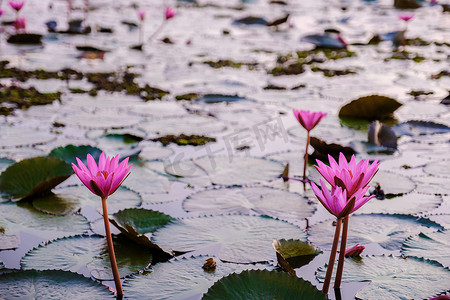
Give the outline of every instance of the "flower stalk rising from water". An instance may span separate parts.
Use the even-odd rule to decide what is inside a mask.
[[[299,110],[293,109],[293,113],[297,120],[307,131],[307,138],[304,159],[303,178],[304,190],[306,190],[306,172],[308,160],[308,150],[310,142],[310,132],[321,120],[321,119],[327,115],[327,113],[319,112],[312,112],[305,110]]]
[[[140,22],[139,27],[139,45],[142,45],[143,41],[143,36],[144,24],[146,12],[142,10],[137,11]]]
[[[318,160],[315,166],[319,172],[331,186],[331,191],[329,191],[324,181],[320,180],[321,188],[311,181],[311,186],[317,198],[329,212],[337,217],[336,229],[329,261],[322,291],[327,295],[335,259],[340,232],[340,226],[343,225],[339,258],[334,288],[340,288],[346,250],[346,244],[348,231],[349,215],[373,198],[375,195],[366,197],[365,194],[369,188],[368,184],[378,171],[379,164],[378,159],[369,166],[369,160],[363,160],[357,163],[353,155],[348,163],[343,153],[340,153],[338,164],[333,157],[329,156],[330,167]]]
[[[110,260],[118,298],[122,297],[123,293],[115,256],[112,240],[108,217],[107,205],[106,203],[107,197],[113,194],[127,177],[130,173],[130,169],[132,165],[127,166],[129,158],[128,157],[119,163],[119,156],[111,157],[105,157],[105,153],[101,153],[99,160],[98,165],[90,154],[87,155],[87,168],[78,157],[76,158],[78,165],[72,164],[72,167],[75,173],[84,185],[93,193],[102,199],[103,216]]]
[[[165,10],[164,15],[164,19],[160,26],[156,29],[156,31],[150,36],[148,40],[150,41],[163,29],[167,22],[167,21],[176,16],[176,11],[173,9],[169,7],[166,7]]]

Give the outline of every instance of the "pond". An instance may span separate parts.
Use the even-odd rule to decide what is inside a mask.
[[[321,205],[309,184],[302,183],[307,132],[296,119],[292,109],[320,111],[327,114],[311,132],[310,158],[306,168],[308,179],[318,184],[322,177],[313,165],[332,151],[350,151],[359,160],[381,161],[369,191],[378,195],[350,216],[347,246],[365,245],[362,256],[346,259],[340,292],[330,291],[328,299],[427,299],[450,292],[450,192],[450,123],[449,90],[450,23],[448,2],[335,0],[329,1],[209,0],[185,1],[27,0],[17,13],[6,1],[0,2],[0,95],[0,297],[70,298],[91,299],[114,298],[115,287],[108,257],[100,198],[85,188],[70,167],[76,156],[85,161],[86,154],[130,157],[131,174],[107,201],[115,251],[125,299],[219,299],[227,299],[226,290],[233,288],[251,293],[264,288],[264,279],[278,289],[281,298],[289,299],[291,286],[313,293],[321,291],[331,250],[336,218]],[[288,248],[303,247],[307,241],[309,259],[293,267],[296,278],[282,271],[276,256]],[[38,43],[14,44],[12,37],[26,34],[37,34]],[[26,17],[26,27],[13,28],[14,19]],[[355,99],[367,99],[356,109],[347,107]],[[172,7],[176,15],[165,16],[166,7]],[[208,258],[214,258],[215,267],[204,266]],[[334,45],[314,47],[316,40]]]

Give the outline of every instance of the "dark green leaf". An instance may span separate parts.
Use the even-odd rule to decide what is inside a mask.
[[[239,274],[234,273],[223,278],[214,284],[203,297],[202,299],[213,299],[217,300],[221,299],[225,300],[234,299],[287,299],[306,299],[310,300],[323,299],[327,299],[326,295],[321,292],[309,282],[302,279],[283,272],[270,271],[264,270],[252,270],[244,271]]]
[[[317,249],[309,243],[304,241],[291,239],[288,240],[284,239],[279,240],[274,240],[272,245],[277,253],[277,260],[281,267],[293,275],[296,273],[291,271],[296,268],[299,268],[304,265],[308,264],[314,257],[322,252]]]
[[[76,157],[77,157],[86,164],[86,158],[88,153],[92,155],[97,162],[99,158],[102,151],[98,148],[86,145],[78,146],[72,145],[68,145],[64,147],[59,147],[54,149],[50,152],[48,156],[58,158],[65,161],[70,164],[73,163],[77,164]]]
[[[119,225],[124,229],[125,225],[128,224],[134,228],[138,233],[143,234],[152,232],[161,227],[169,223],[173,218],[165,214],[158,211],[155,211],[142,208],[129,208],[116,212],[112,217],[116,222]]]
[[[73,172],[71,166],[65,162],[57,158],[51,157],[35,157],[37,158],[26,159],[10,166],[0,175],[0,189],[12,196],[14,200],[19,200],[41,195],[49,194],[52,189],[60,183],[67,179]]]
[[[386,118],[392,117],[393,112],[401,106],[402,104],[396,100],[385,96],[376,95],[372,95],[359,98],[350,102],[342,107],[339,112],[339,117],[350,117],[369,120],[369,121],[385,119]]]

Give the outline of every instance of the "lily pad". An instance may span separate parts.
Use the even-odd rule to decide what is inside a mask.
[[[156,160],[161,160],[166,158],[170,156],[174,153],[172,149],[166,147],[156,146],[144,146],[138,156],[141,160],[149,161]]]
[[[2,250],[15,249],[19,247],[20,243],[20,242],[19,238],[15,235],[8,235],[1,233],[0,234],[0,251]],[[1,261],[0,263],[0,270],[1,268]]]
[[[312,216],[316,208],[309,204],[305,198],[298,194],[266,187],[255,187],[253,188],[239,188],[219,189],[203,191],[188,197],[183,203],[183,208],[188,212],[192,211],[207,214],[214,214],[215,212],[226,213],[244,213],[256,212],[260,214],[280,218],[297,220]]]
[[[314,257],[322,252],[317,249],[313,246],[307,242],[303,241],[290,239],[290,240],[283,239],[279,240],[274,240],[272,244],[276,252],[279,265],[286,271],[293,275],[297,275],[293,269],[302,267],[312,261]]]
[[[245,97],[241,97],[236,95],[230,95],[212,94],[206,94],[194,100],[198,102],[211,103],[218,103],[225,102],[227,103],[240,101],[247,100]]]
[[[412,256],[436,261],[446,267],[450,267],[450,255],[449,251],[450,245],[450,230],[445,230],[426,234],[422,233],[417,235],[409,237],[402,245],[402,254],[408,256]]]
[[[17,232],[23,229],[49,232],[47,234],[53,238],[86,233],[89,229],[89,225],[85,217],[78,214],[74,214],[65,216],[54,216],[35,210],[30,203],[26,202],[14,203],[4,203],[0,205],[0,225],[7,228],[7,232]]]
[[[414,193],[410,193],[405,195],[391,198],[387,198],[380,200],[374,198],[368,202],[354,213],[377,213],[400,214],[414,214],[419,213],[426,212],[438,207],[442,203],[442,199],[440,196],[434,195]]]
[[[100,212],[102,209],[101,199],[84,186],[73,186],[55,189],[54,192],[58,198],[65,199],[66,204],[68,202],[79,201],[81,207],[87,205],[96,208]],[[138,193],[121,186],[114,194],[107,199],[108,209],[109,214],[113,213],[125,208],[141,206],[142,200]]]
[[[152,169],[153,162],[149,162],[133,161],[133,165],[130,176],[124,181],[123,186],[127,187],[140,193],[141,194],[156,194],[167,193],[170,189],[170,182],[167,176],[162,175]]]
[[[167,249],[171,248],[175,250],[185,252],[202,248],[207,246],[220,244],[221,248],[217,256],[222,260],[240,263],[244,263],[268,261],[275,258],[271,245],[271,241],[275,239],[280,239],[285,237],[306,240],[306,235],[299,227],[285,222],[267,217],[239,215],[226,215],[221,216],[181,219],[174,221],[166,226],[157,230],[153,233],[152,240],[162,247]]]
[[[369,186],[374,187],[378,183],[388,197],[399,196],[413,191],[416,185],[411,179],[403,175],[393,173],[384,171],[379,171],[374,177],[371,182]]]
[[[105,113],[105,111],[99,110],[91,113],[82,111],[61,116],[55,121],[65,124],[67,126],[85,129],[101,129],[120,128],[124,128],[132,126],[138,124],[141,120],[137,116],[131,117],[129,115],[122,113]]]
[[[449,160],[440,160],[433,162],[429,163],[424,167],[424,171],[429,174],[433,175],[450,177],[450,170],[449,166],[450,162]]]
[[[14,162],[15,161],[7,158],[0,158],[0,173],[4,170],[9,166],[13,164]]]
[[[22,268],[26,270],[30,269],[43,270],[55,269],[82,273],[87,268],[91,276],[99,280],[111,280],[113,279],[107,245],[106,238],[98,236],[75,236],[56,240],[44,245],[42,245],[30,251],[22,258],[21,263]],[[128,239],[120,238],[114,238],[113,242],[119,273],[122,278],[145,268],[150,265],[152,259],[152,255],[148,249],[134,243],[129,243]]]
[[[393,129],[397,135],[414,136],[433,134],[441,134],[450,132],[450,127],[446,126],[446,125],[433,122],[429,121],[423,121],[413,120],[394,125]]]
[[[24,299],[85,299],[90,300],[110,298],[113,299],[114,295],[104,286],[99,283],[85,277],[81,275],[65,271],[42,271],[30,270],[3,274],[0,278],[0,294],[7,299],[19,298]]]
[[[62,197],[59,195],[52,194],[52,195],[45,196],[33,199],[32,204],[34,208],[42,212],[50,214],[55,215],[63,216],[71,214],[78,210],[80,207],[80,203],[77,197],[73,195],[65,195]]]
[[[54,149],[50,152],[48,156],[58,158],[70,164],[73,163],[77,164],[76,157],[80,158],[87,166],[86,158],[88,153],[92,155],[97,162],[99,158],[102,151],[98,148],[86,145],[77,146],[73,145],[68,145],[64,147],[59,147]]]
[[[188,161],[176,162],[166,165],[165,169],[167,173],[174,176],[183,177],[183,182],[190,182],[190,179],[201,176],[207,180],[209,179],[213,184],[222,185],[242,185],[272,180],[277,178],[282,173],[284,166],[280,163],[273,161],[259,158],[249,157],[214,157],[206,156],[195,160],[195,162],[191,160]],[[202,185],[205,186],[210,182],[203,182]]]
[[[71,166],[65,162],[57,158],[49,157],[37,157],[35,158],[23,160],[8,167],[0,176],[0,189],[12,196],[14,201],[50,193],[53,188],[68,178],[73,172]]]
[[[153,299],[167,300],[172,299],[185,299],[204,293],[216,281],[224,276],[233,272],[238,272],[247,269],[261,269],[267,267],[267,265],[248,265],[225,263],[216,258],[216,267],[214,271],[205,271],[202,267],[208,257],[200,256],[199,257],[183,258],[179,259],[175,258],[167,262],[152,266],[150,272],[133,276],[125,281],[123,285],[124,290],[124,294],[133,299],[147,299],[150,294]]]
[[[190,135],[207,135],[214,132],[218,132],[222,131],[226,128],[225,124],[211,117],[207,117],[192,115],[175,118],[156,119],[149,121],[140,122],[138,126],[150,135],[170,135],[168,134],[177,135],[183,134]]]
[[[384,96],[376,95],[372,95],[359,98],[350,102],[342,107],[339,112],[339,117],[349,117],[370,120],[368,121],[379,120],[384,119],[392,117],[393,112],[403,104],[392,98]]]
[[[172,217],[161,212],[142,208],[129,208],[116,212],[112,217],[123,229],[127,223],[130,225],[140,234],[150,233],[174,220]]]
[[[361,259],[346,259],[344,267],[343,282],[368,281],[372,282],[360,290],[356,295],[356,299],[381,299],[385,300],[404,299],[428,299],[441,293],[447,290],[450,285],[450,270],[444,268],[440,265],[434,262],[421,259],[409,258],[405,259],[400,257],[386,256],[365,256]],[[318,279],[323,282],[325,276],[326,268],[322,267],[317,272]]]
[[[368,215],[354,215],[350,217],[349,225],[348,244],[362,244],[377,243],[382,247],[388,250],[399,250],[404,240],[411,235],[421,232],[427,233],[443,228],[439,225],[429,220],[408,215],[396,215],[370,214]],[[327,249],[331,249],[335,228],[332,224],[331,220],[314,225],[310,228],[308,238],[313,244]]]
[[[313,300],[320,299],[327,299],[329,298],[309,282],[295,276],[282,272],[262,270],[253,270],[249,271],[244,271],[239,274],[234,273],[221,279],[213,285],[203,297],[202,299],[272,299],[309,299]]]

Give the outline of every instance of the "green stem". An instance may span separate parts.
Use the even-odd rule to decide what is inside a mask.
[[[332,273],[336,256],[338,242],[339,240],[340,231],[342,220],[342,218],[338,218],[336,223],[336,227],[335,232],[332,248],[330,255],[329,261],[322,291],[324,294],[328,294],[329,287],[332,275]]]
[[[114,251],[111,233],[109,223],[107,208],[106,201],[107,197],[102,198],[103,217],[104,221],[105,229],[107,241],[108,249],[111,265],[118,298],[122,298],[123,294],[123,292],[120,279],[117,265]]]
[[[343,226],[342,237],[340,247],[339,259],[337,269],[335,280],[334,288],[340,288],[341,281],[343,272],[345,253],[348,230],[349,217],[348,215],[344,218],[343,222]]]
[[[310,133],[311,132],[307,131],[307,138],[305,151],[304,160],[303,178],[303,181],[304,191],[306,191],[306,171],[308,163],[308,150],[310,142]]]

